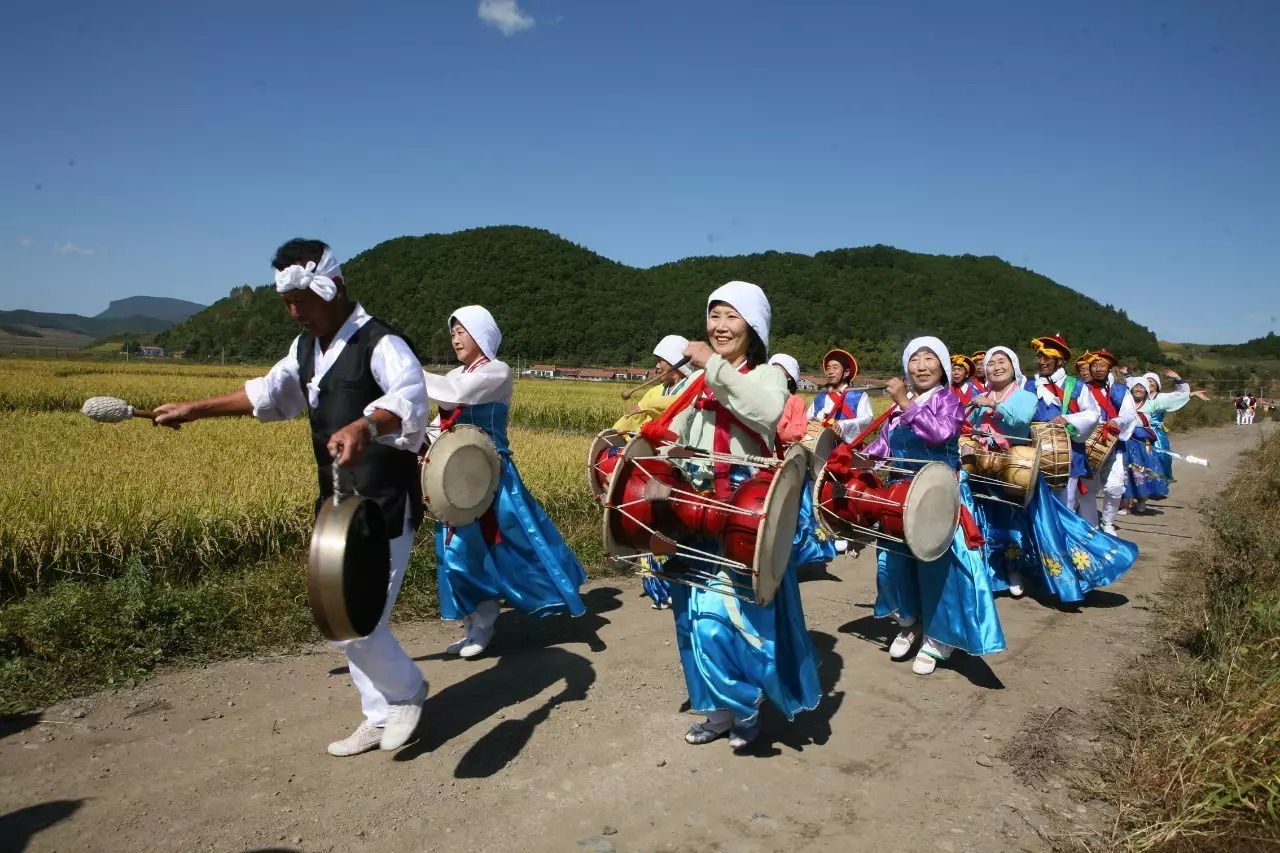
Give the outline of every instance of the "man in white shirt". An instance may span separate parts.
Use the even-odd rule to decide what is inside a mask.
[[[389,619],[410,557],[415,530],[423,516],[416,453],[423,443],[429,403],[419,360],[403,337],[348,298],[339,266],[327,245],[319,241],[293,240],[281,246],[273,260],[277,287],[290,313],[306,330],[293,341],[288,354],[267,373],[229,394],[192,402],[163,404],[156,411],[155,424],[174,427],[205,418],[252,415],[262,421],[288,420],[308,412],[320,494],[316,507],[333,494],[333,465],[338,465],[342,491],[354,491],[378,503],[387,522],[391,558],[389,592],[380,622],[369,636],[335,644],[345,652],[351,676],[360,696],[365,719],[350,736],[329,745],[330,755],[348,756],[378,748],[395,749],[407,742],[416,728],[428,687],[419,670],[389,630]]]

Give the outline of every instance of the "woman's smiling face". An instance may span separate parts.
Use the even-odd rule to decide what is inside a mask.
[[[912,354],[908,361],[908,374],[916,393],[921,393],[941,384],[945,375],[940,359],[931,349],[923,348]]]
[[[711,346],[717,354],[731,363],[735,363],[747,354],[749,346],[749,327],[746,320],[731,306],[723,302],[716,302],[711,306],[707,319],[707,333]]]

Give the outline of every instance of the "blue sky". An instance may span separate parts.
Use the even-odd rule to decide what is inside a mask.
[[[778,249],[805,252],[882,242],[921,252],[996,254],[1119,307],[1166,339],[1235,342],[1276,329],[1280,290],[1280,3],[1269,2],[827,2],[700,0],[441,0],[383,4],[256,2],[192,6],[170,2],[72,3],[10,4],[0,19],[0,307],[97,313],[113,298],[146,293],[210,302],[242,283],[267,283],[272,249],[290,236],[321,237],[346,257],[391,237],[497,224],[542,226],[612,258],[640,267],[688,256]]]

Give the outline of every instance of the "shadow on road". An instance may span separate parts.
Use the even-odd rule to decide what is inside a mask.
[[[834,691],[843,671],[843,659],[835,650],[836,639],[827,633],[809,631],[819,656],[819,677],[822,689],[822,699],[816,709],[798,714],[791,722],[767,700],[761,711],[762,725],[759,737],[742,754],[755,757],[769,757],[781,754],[781,745],[801,753],[807,745],[826,745],[831,735],[831,722],[842,705],[845,693]]]
[[[85,800],[55,800],[23,808],[0,816],[0,849],[16,853],[25,850],[32,837],[41,831],[72,816],[83,804]]]
[[[596,678],[592,664],[584,657],[553,646],[544,648],[534,647],[502,656],[495,666],[482,670],[428,698],[424,704],[417,740],[396,753],[395,761],[410,761],[429,753],[484,721],[518,703],[532,699],[559,682],[564,681],[564,688],[523,718],[504,720],[478,740],[460,760],[455,772],[456,778],[483,778],[496,774],[514,759],[528,742],[536,727],[547,720],[554,708],[564,702],[583,701]]]
[[[39,713],[28,713],[5,716],[0,716],[0,740],[32,727],[38,723],[41,717]]]

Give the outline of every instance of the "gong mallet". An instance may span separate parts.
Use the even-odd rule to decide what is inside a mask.
[[[690,362],[690,357],[686,356],[674,365],[671,370],[660,374],[642,384],[621,392],[621,398],[625,401],[630,399],[636,393],[647,389],[663,380],[668,373],[679,370]]]
[[[149,410],[137,409],[119,398],[100,396],[87,399],[81,410],[83,414],[96,421],[106,423],[116,423],[135,418],[140,418],[154,421],[156,413]],[[175,430],[179,428],[180,424],[169,424],[168,426]]]

